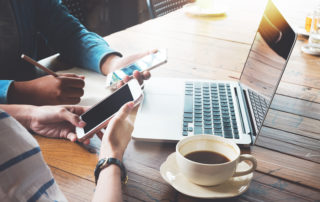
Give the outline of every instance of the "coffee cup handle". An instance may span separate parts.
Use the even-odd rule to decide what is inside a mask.
[[[236,171],[233,176],[234,177],[246,175],[253,172],[256,168],[257,166],[257,162],[255,158],[251,155],[247,154],[243,154],[241,155],[240,155],[239,159],[239,163],[245,160],[251,161],[252,165],[251,166],[248,170],[242,171]]]

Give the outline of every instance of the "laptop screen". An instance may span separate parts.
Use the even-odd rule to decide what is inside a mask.
[[[295,42],[296,34],[272,2],[269,1],[266,8],[247,59],[240,79],[240,83],[254,90],[260,94],[266,97],[269,102],[269,105],[273,97],[285,68],[288,59]]]

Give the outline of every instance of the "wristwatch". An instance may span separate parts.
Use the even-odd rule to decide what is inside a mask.
[[[115,158],[104,158],[100,160],[99,160],[94,171],[95,181],[96,185],[101,171],[105,168],[112,164],[118,165],[121,171],[121,180],[122,184],[126,184],[128,180],[127,172],[125,167],[121,161]]]

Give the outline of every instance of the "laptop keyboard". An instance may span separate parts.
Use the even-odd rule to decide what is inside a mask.
[[[264,98],[255,92],[249,89],[248,88],[248,92],[253,110],[253,112],[258,129],[260,129],[262,125],[264,118],[267,112],[268,106],[268,101]]]
[[[212,134],[223,137],[233,139],[239,139],[239,134],[232,96],[231,91],[230,84],[221,83],[199,82],[185,82],[185,89],[183,127],[183,136],[187,136],[190,134]]]

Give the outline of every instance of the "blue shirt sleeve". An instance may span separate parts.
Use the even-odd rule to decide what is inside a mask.
[[[11,80],[0,80],[0,104],[7,104],[7,96],[8,90],[10,86],[13,81]]]
[[[65,61],[73,65],[90,69],[97,72],[101,73],[100,68],[100,64],[104,57],[110,54],[115,54],[121,56],[121,54],[111,49],[105,40],[96,34],[87,30],[76,18],[69,14],[66,8],[62,5],[60,0],[35,0],[36,6],[36,11],[37,27],[39,27],[41,33],[47,38],[49,45],[57,50]]]

